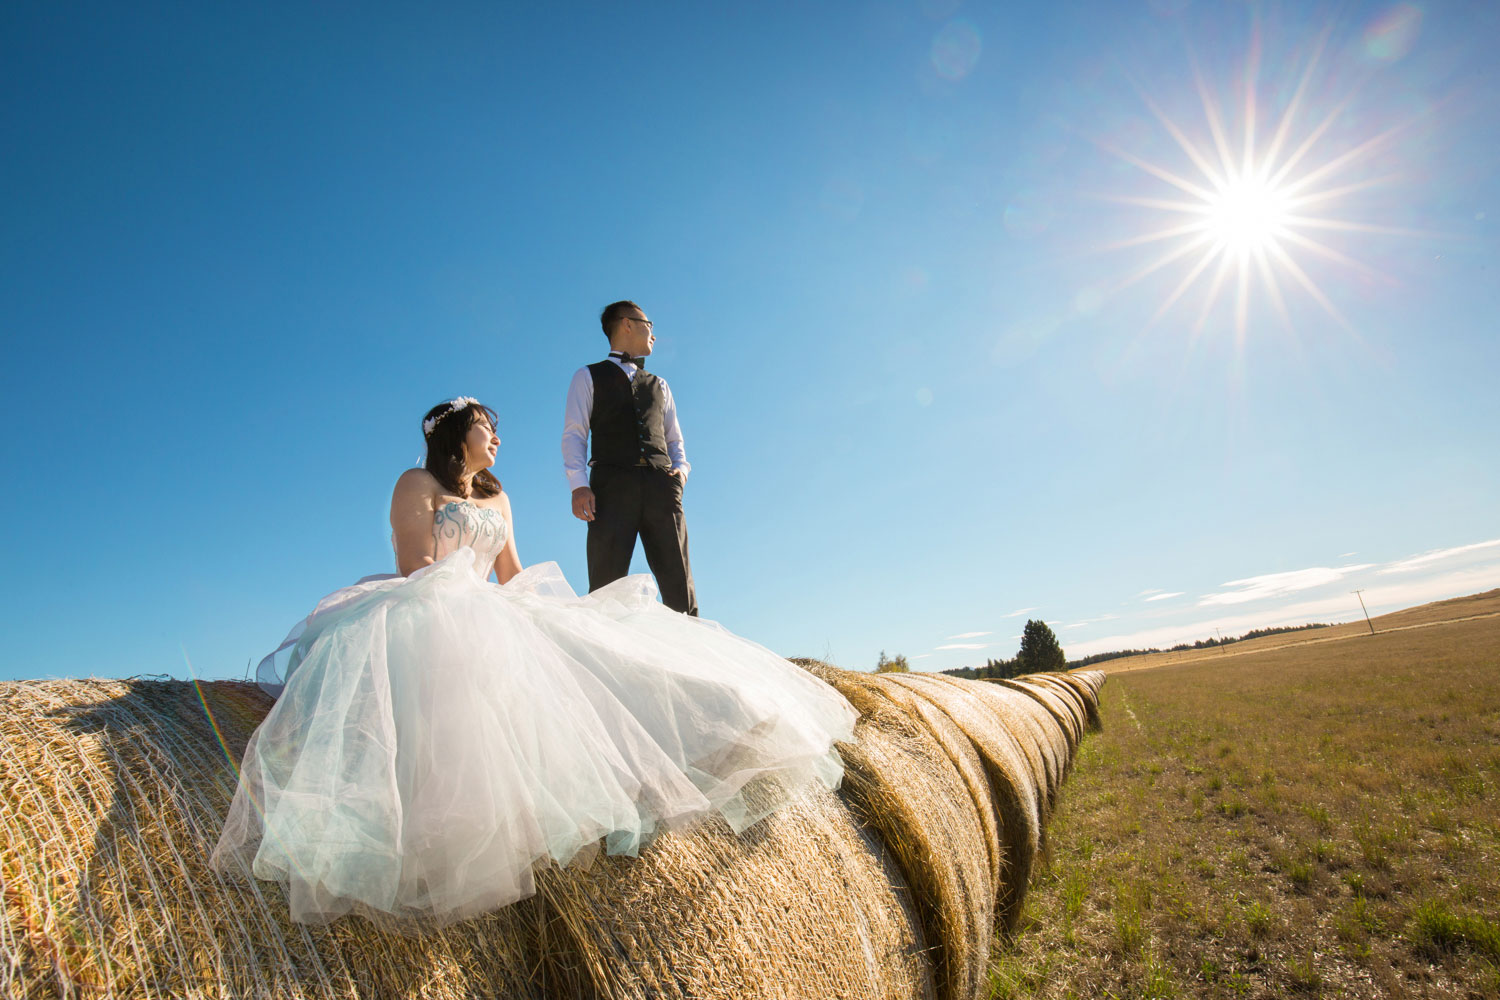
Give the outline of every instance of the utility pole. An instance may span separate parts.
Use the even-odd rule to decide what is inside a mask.
[[[1221,650],[1221,653],[1227,653],[1222,634],[1219,628],[1215,627],[1216,636],[1218,637]]]
[[[1367,620],[1367,625],[1369,626],[1370,634],[1375,634],[1375,631],[1369,617],[1367,608],[1364,604],[1362,597],[1362,590],[1353,591],[1359,599],[1361,606]]]

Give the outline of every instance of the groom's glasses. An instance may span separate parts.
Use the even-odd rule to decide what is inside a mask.
[[[654,328],[653,322],[649,320],[632,317],[624,317],[628,320],[635,323],[641,323],[645,325],[649,331],[653,330]]]

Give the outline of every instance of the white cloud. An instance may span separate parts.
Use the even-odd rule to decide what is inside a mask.
[[[1449,559],[1464,554],[1500,546],[1500,538],[1482,542],[1432,551],[1392,563],[1380,568],[1377,572],[1384,574],[1407,572],[1439,561]]]
[[[992,644],[966,643],[955,643],[951,644],[946,644],[935,647],[936,650],[946,650],[959,649],[972,650],[988,648]]]
[[[1201,596],[1197,603],[1201,607],[1227,606],[1286,596],[1303,591],[1335,584],[1354,573],[1372,569],[1383,575],[1408,572],[1431,567],[1436,563],[1500,547],[1500,538],[1486,541],[1431,551],[1385,564],[1353,564],[1334,567],[1315,567],[1285,572],[1259,575],[1225,583],[1222,591]],[[1169,595],[1157,595],[1147,600],[1159,600]]]
[[[1107,621],[1117,620],[1119,616],[1112,613],[1108,613],[1098,617],[1089,619],[1084,619],[1078,622],[1062,626],[1066,628],[1074,628],[1081,627]]]
[[[1137,596],[1140,597],[1147,597],[1151,595],[1163,593],[1162,589],[1148,589],[1140,592]]]
[[[1231,605],[1287,595],[1300,591],[1335,583],[1351,573],[1371,568],[1374,564],[1360,564],[1334,568],[1320,567],[1263,575],[1227,582],[1222,587],[1239,589],[1201,596],[1198,602],[1199,607]]]
[[[1353,594],[1339,593],[1323,597],[1235,614],[1164,625],[1076,642],[1067,648],[1068,655],[1074,657],[1127,648],[1167,647],[1208,637],[1218,628],[1226,635],[1237,635],[1251,629],[1303,624],[1314,621],[1334,622],[1360,620],[1363,616]],[[1366,589],[1363,595],[1373,616],[1428,602],[1466,595],[1500,587],[1500,560],[1482,565],[1454,570],[1428,578],[1390,583]]]
[[[931,657],[934,654],[928,653],[930,654],[921,654],[911,657],[911,659],[917,659],[917,660]]]
[[[990,631],[971,631],[945,637],[948,639],[965,639],[976,638],[994,634]]]
[[[1184,592],[1163,592],[1147,598],[1147,601],[1158,601],[1183,596]]]
[[[1016,617],[1037,610],[1034,606],[1017,610],[1003,616],[1003,617],[1008,618]]]
[[[1346,558],[1351,557],[1357,554],[1356,550],[1338,555],[1338,558]]]

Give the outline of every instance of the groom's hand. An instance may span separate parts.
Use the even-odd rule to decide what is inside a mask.
[[[594,492],[588,487],[579,487],[572,492],[572,512],[575,517],[584,521],[591,521],[595,519],[596,504]]]

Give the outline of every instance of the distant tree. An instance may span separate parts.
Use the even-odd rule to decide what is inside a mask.
[[[1000,679],[1009,678],[1025,672],[1022,668],[1020,658],[1016,657],[1011,659],[988,659],[981,675],[988,679]]]
[[[893,657],[888,657],[883,649],[879,656],[875,671],[877,673],[909,672],[910,670],[907,658],[903,655],[897,654]]]
[[[1066,669],[1066,657],[1054,633],[1044,621],[1029,619],[1023,631],[1018,659],[1020,668],[1019,673],[1030,673],[1050,671],[1061,671]]]

